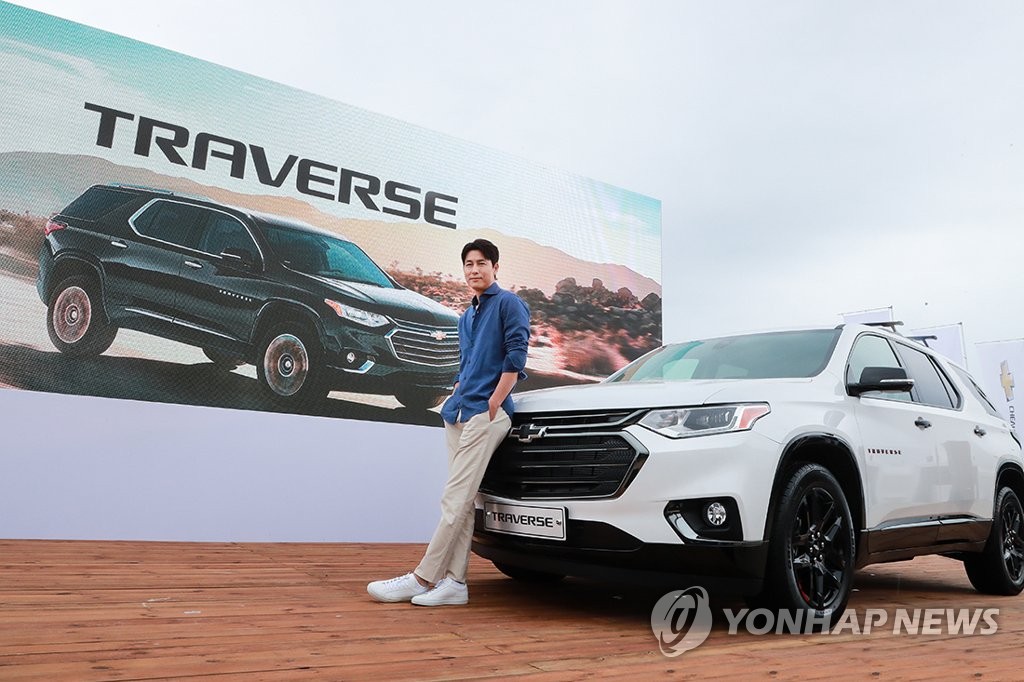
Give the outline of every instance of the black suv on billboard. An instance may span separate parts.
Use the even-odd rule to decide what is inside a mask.
[[[48,221],[39,260],[38,294],[48,306],[47,325],[52,343],[63,353],[79,356],[99,355],[110,347],[119,328],[129,328],[200,347],[213,363],[228,370],[246,362],[255,364],[260,382],[274,398],[287,403],[324,397],[332,388],[394,396],[407,407],[423,409],[437,405],[450,391],[459,363],[457,315],[443,305],[401,286],[373,262],[356,244],[302,222],[231,207],[203,198],[126,185],[94,185]]]

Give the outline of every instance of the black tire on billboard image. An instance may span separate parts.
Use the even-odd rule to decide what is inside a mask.
[[[269,395],[277,402],[283,404],[308,404],[325,398],[329,392],[324,378],[323,355],[314,335],[300,322],[285,322],[274,327],[263,337],[256,365],[259,381]]]
[[[99,294],[99,285],[94,278],[82,275],[74,275],[63,280],[52,290],[47,311],[47,331],[54,346],[63,353],[75,357],[88,357],[102,354],[111,346],[117,334],[117,327],[109,324],[102,306],[102,298]]]

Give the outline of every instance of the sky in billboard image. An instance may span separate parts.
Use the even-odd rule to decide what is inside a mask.
[[[541,166],[485,147],[178,53],[7,4],[0,4],[0,118],[6,131],[0,141],[0,209],[6,237],[0,244],[0,286],[7,300],[0,353],[0,384],[15,388],[251,409],[271,409],[244,396],[248,382],[235,383],[235,374],[256,380],[264,330],[253,303],[253,323],[230,329],[223,315],[190,309],[162,310],[116,289],[105,269],[103,290],[96,289],[119,332],[109,353],[80,362],[106,362],[68,382],[66,364],[47,341],[45,319],[59,316],[63,274],[54,275],[37,263],[46,219],[95,184],[121,183],[201,196],[225,206],[298,219],[352,241],[400,284],[459,313],[467,300],[457,253],[465,242],[481,236],[499,243],[503,253],[500,281],[531,304],[533,328],[527,388],[596,381],[661,343],[661,201],[610,184]],[[331,416],[433,423],[436,416],[423,411],[450,391],[424,359],[394,346],[405,331],[369,343],[326,338],[318,346],[343,348],[327,362],[344,370],[334,388],[348,397],[301,409]],[[177,367],[206,365],[227,351],[244,364],[208,390],[153,388]],[[130,376],[132,368],[107,356],[146,358],[134,381],[113,382],[80,377]],[[203,342],[227,338],[246,341],[239,352]],[[378,311],[404,325],[401,309],[387,310],[380,294]],[[184,329],[211,331],[199,341],[174,335]],[[68,246],[101,261],[108,257],[77,244]],[[49,312],[33,286],[39,270]],[[323,307],[324,295],[313,295],[305,307]],[[248,290],[231,290],[232,300],[248,300]],[[417,328],[408,334],[450,334]],[[157,336],[138,339],[138,330]]]

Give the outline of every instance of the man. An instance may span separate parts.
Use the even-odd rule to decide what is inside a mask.
[[[441,500],[442,516],[422,560],[413,572],[396,578],[368,583],[367,591],[374,600],[385,602],[409,601],[420,606],[460,605],[468,603],[468,589],[465,583],[475,517],[474,500],[491,456],[510,429],[513,404],[510,394],[517,381],[524,378],[530,328],[529,309],[517,295],[497,285],[499,252],[494,244],[484,239],[477,239],[463,246],[462,257],[465,280],[474,293],[472,304],[459,319],[460,366],[453,393],[442,408],[448,453],[448,477]]]

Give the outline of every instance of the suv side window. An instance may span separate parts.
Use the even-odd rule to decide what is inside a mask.
[[[132,225],[139,234],[168,243],[193,249],[197,249],[202,228],[207,218],[207,212],[202,208],[182,203],[162,200],[157,200],[132,220]]]
[[[1006,419],[997,409],[987,396],[968,373],[958,367],[954,366],[953,369],[958,374],[969,390],[982,404],[988,414],[1000,420]]]
[[[933,362],[926,353],[911,348],[902,344],[897,344],[899,354],[906,364],[909,376],[914,379],[915,383],[912,395],[915,402],[936,407],[953,408],[959,401],[958,395],[950,395]]]
[[[848,361],[846,379],[847,384],[858,382],[865,367],[883,367],[902,368],[898,358],[887,340],[881,337],[869,334],[864,334],[856,340]],[[906,392],[873,392],[864,393],[865,396],[910,402],[912,397]]]
[[[210,217],[199,244],[198,249],[209,254],[218,255],[229,248],[238,249],[249,252],[255,260],[258,256],[258,250],[250,234],[243,224],[233,217],[219,212],[210,212]]]

